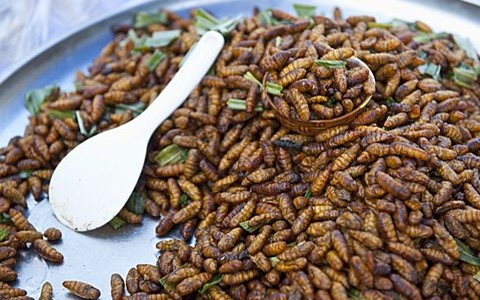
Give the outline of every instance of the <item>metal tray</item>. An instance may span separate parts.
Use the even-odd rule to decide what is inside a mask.
[[[23,106],[23,98],[26,91],[52,83],[56,83],[66,90],[72,89],[75,70],[85,70],[104,45],[112,39],[109,27],[115,23],[128,22],[136,11],[164,8],[178,12],[185,16],[191,8],[203,7],[219,16],[225,15],[234,16],[239,14],[250,15],[254,6],[281,8],[292,12],[292,2],[310,3],[318,6],[317,13],[331,14],[334,5],[341,7],[345,15],[356,14],[371,14],[381,21],[390,21],[393,17],[408,20],[420,19],[428,23],[436,30],[443,30],[468,36],[479,50],[480,40],[477,35],[480,30],[480,7],[464,2],[452,0],[427,0],[419,1],[381,0],[364,0],[360,1],[338,0],[334,2],[303,0],[290,1],[266,0],[262,1],[248,0],[189,0],[185,1],[165,0],[150,2],[121,11],[113,12],[105,18],[91,22],[46,46],[17,66],[4,78],[0,78],[0,145],[5,145],[11,137],[22,133],[27,122],[27,112]],[[27,290],[30,296],[37,297],[42,283],[48,280],[53,284],[56,299],[75,299],[60,286],[63,280],[74,279],[87,281],[101,289],[103,299],[110,299],[109,285],[110,275],[115,272],[125,276],[129,268],[140,263],[155,263],[158,253],[155,249],[155,244],[159,239],[155,237],[154,228],[158,220],[145,218],[142,226],[126,226],[115,232],[108,226],[89,233],[76,233],[69,230],[57,221],[51,212],[48,201],[37,203],[29,199],[30,220],[40,231],[52,225],[63,230],[64,240],[55,246],[66,256],[63,265],[48,264],[31,251],[21,251],[16,266],[19,278],[15,285]]]

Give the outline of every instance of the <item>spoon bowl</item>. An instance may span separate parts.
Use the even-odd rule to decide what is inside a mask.
[[[144,112],[136,118],[121,126],[97,135],[85,141],[71,151],[60,163],[56,168],[50,182],[49,196],[53,211],[59,221],[75,231],[87,231],[95,229],[104,225],[117,215],[124,206],[136,185],[144,164],[148,141],[154,131],[175,109],[179,107],[201,80],[211,67],[224,45],[224,40],[222,35],[214,31],[210,31],[203,35],[176,75]]]

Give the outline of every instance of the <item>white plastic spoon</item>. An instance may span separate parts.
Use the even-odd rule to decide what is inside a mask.
[[[97,135],[83,142],[66,156],[56,168],[50,182],[49,197],[54,212],[59,221],[76,231],[89,231],[102,226],[111,220],[122,209],[136,185],[144,163],[148,141],[154,131],[176,108],[180,106],[209,70],[224,45],[224,39],[218,32],[210,31],[203,35],[183,65],[171,81],[156,99],[141,115],[129,122],[119,127]]]

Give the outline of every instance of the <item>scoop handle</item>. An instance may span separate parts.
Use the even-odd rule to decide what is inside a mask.
[[[214,63],[216,58],[222,49],[224,44],[224,39],[222,35],[215,31],[209,31],[203,35],[187,58],[182,66],[173,78],[146,110],[131,122],[131,125],[138,126],[144,132],[148,130],[151,133],[180,106],[198,84]]]

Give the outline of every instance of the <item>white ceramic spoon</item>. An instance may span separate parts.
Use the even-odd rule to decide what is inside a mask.
[[[122,209],[133,190],[141,173],[145,158],[147,145],[153,132],[176,108],[180,106],[209,70],[224,45],[224,39],[218,32],[210,31],[203,35],[183,65],[171,81],[156,99],[141,115],[129,122],[119,127],[94,136],[82,143],[68,154],[59,164],[52,175],[49,191],[49,197],[52,208],[56,216],[62,223],[76,231],[87,231],[95,229],[107,223]]]

